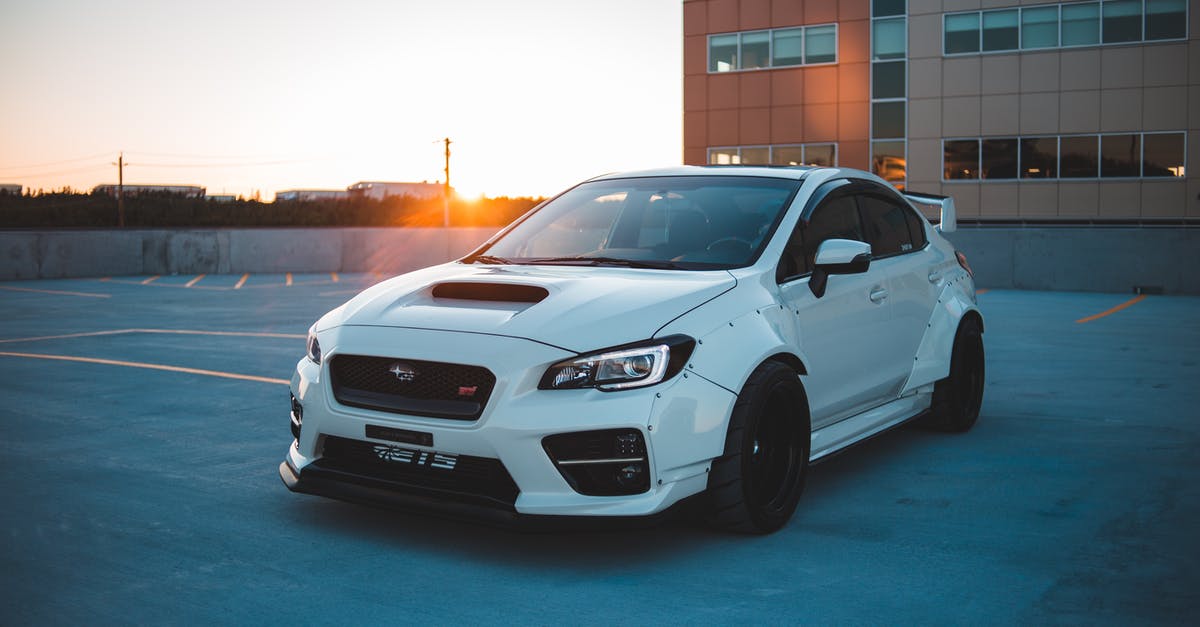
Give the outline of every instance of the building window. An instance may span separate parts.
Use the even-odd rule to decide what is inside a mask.
[[[1014,138],[1003,138],[999,139],[982,139],[981,144],[981,163],[980,178],[987,179],[1016,179],[1018,172],[1018,140]]]
[[[803,64],[803,29],[799,28],[777,30],[772,32],[772,66],[780,66],[799,65]]]
[[[731,71],[737,68],[738,34],[730,35],[714,35],[709,38],[709,72],[722,72]]]
[[[1186,37],[1187,21],[1187,5],[1186,0],[1146,0],[1146,13],[1145,36],[1146,40],[1173,39],[1181,39]]]
[[[1181,133],[1145,133],[1143,137],[1143,167],[1142,172],[1144,177],[1181,177],[1185,176],[1184,162],[1185,158],[1185,135]]]
[[[946,15],[944,22],[944,48],[946,54],[972,53],[980,51],[979,30],[980,14],[977,12],[964,14]]]
[[[1100,42],[1099,31],[1100,26],[1099,15],[1099,4],[1095,2],[1088,2],[1063,6],[1061,10],[1062,14],[1062,46],[1073,46],[1096,45]]]
[[[982,50],[986,52],[995,51],[1016,50],[1019,46],[1019,9],[998,11],[987,11],[982,14]]]
[[[1058,137],[1031,137],[1020,139],[1020,164],[1021,178],[1026,179],[1057,178],[1058,148]]]
[[[875,20],[873,26],[873,60],[903,59],[906,55],[906,18],[895,18],[889,19]]]
[[[903,189],[906,176],[905,140],[897,141],[876,141],[872,143],[872,172],[897,187]]]
[[[1010,180],[1018,177],[1022,179],[1071,179],[1183,177],[1186,137],[1184,132],[1148,132],[1115,134],[1009,138],[943,139],[943,180]]]
[[[883,17],[897,15],[905,15],[907,10],[906,5],[906,0],[872,0],[872,15],[875,17]]]
[[[1110,0],[1102,4],[1102,29],[1103,43],[1122,43],[1142,40],[1142,0]]]
[[[874,63],[872,67],[872,98],[877,99],[904,98],[906,94],[906,61],[890,61]]]
[[[836,61],[836,27],[832,25],[811,27],[805,29],[805,64],[830,63]]]
[[[980,141],[976,139],[967,140],[946,140],[943,144],[944,156],[943,179],[948,180],[979,179]]]
[[[709,35],[709,72],[713,73],[837,62],[837,32],[836,23],[814,26]]]
[[[1140,177],[1141,156],[1140,135],[1136,134],[1120,134],[1118,135],[1102,135],[1100,139],[1101,145],[1100,161],[1101,177]]]
[[[944,14],[944,55],[1075,46],[1183,39],[1187,38],[1187,4],[1185,0],[1105,0],[1098,2],[1082,2]]]
[[[872,102],[872,138],[879,139],[901,138],[905,137],[906,126],[905,121],[905,101],[895,101],[893,102]]]
[[[1098,146],[1098,136],[1094,135],[1068,136],[1060,137],[1060,178],[1097,178],[1099,161]]]
[[[837,166],[837,145],[833,143],[815,143],[809,144],[754,146],[709,147],[708,152],[708,164],[713,165],[811,165],[828,167]]]
[[[1053,48],[1058,46],[1058,31],[1059,9],[1055,6],[1024,9],[1021,13],[1021,49]]]
[[[770,67],[770,31],[740,33],[740,55],[742,69],[754,69]]]

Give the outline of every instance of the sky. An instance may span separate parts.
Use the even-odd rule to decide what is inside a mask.
[[[67,186],[81,190],[117,180],[116,156],[124,150],[126,184],[200,184],[212,194],[262,195],[265,200],[284,188],[342,189],[357,181],[442,181],[444,136],[452,139],[451,183],[463,196],[542,196],[604,172],[679,164],[682,159],[682,0],[343,0],[339,1],[193,0],[0,0],[0,182],[50,190]]]

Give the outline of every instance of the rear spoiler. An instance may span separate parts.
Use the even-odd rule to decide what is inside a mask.
[[[928,205],[938,206],[941,212],[940,221],[937,228],[942,232],[954,232],[957,226],[956,211],[952,197],[933,194],[929,194],[917,192],[902,192],[902,195],[911,202]]]

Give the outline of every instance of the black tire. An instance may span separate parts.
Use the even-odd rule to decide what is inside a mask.
[[[975,318],[967,318],[961,322],[956,335],[951,357],[950,375],[935,385],[930,414],[924,422],[925,426],[940,431],[959,433],[971,430],[978,418],[983,397],[985,374],[985,360],[981,326]]]
[[[807,396],[796,372],[785,364],[773,361],[762,364],[753,372],[739,395],[731,416],[723,456],[714,461],[707,484],[710,501],[709,523],[722,529],[757,534],[773,533],[788,522],[795,510],[804,487],[810,453],[811,433]]]

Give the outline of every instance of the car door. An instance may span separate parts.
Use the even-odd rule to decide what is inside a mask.
[[[899,395],[912,370],[915,358],[943,284],[942,278],[936,269],[940,264],[941,253],[928,245],[923,223],[914,210],[887,188],[871,183],[863,183],[857,196],[867,240],[873,246],[872,267],[883,272],[887,279],[892,320],[892,330],[885,343],[880,346],[881,355],[886,355],[893,387],[892,396]]]
[[[826,196],[814,210],[807,224],[802,221],[791,234],[777,273],[782,302],[791,310],[800,347],[807,360],[808,375],[804,378],[814,430],[832,424],[877,404],[894,383],[892,373],[879,368],[879,346],[887,343],[890,330],[886,279],[882,271],[872,267],[865,273],[830,276],[823,297],[817,298],[809,286],[815,254],[821,242],[835,238],[865,241],[854,194],[839,188]]]

